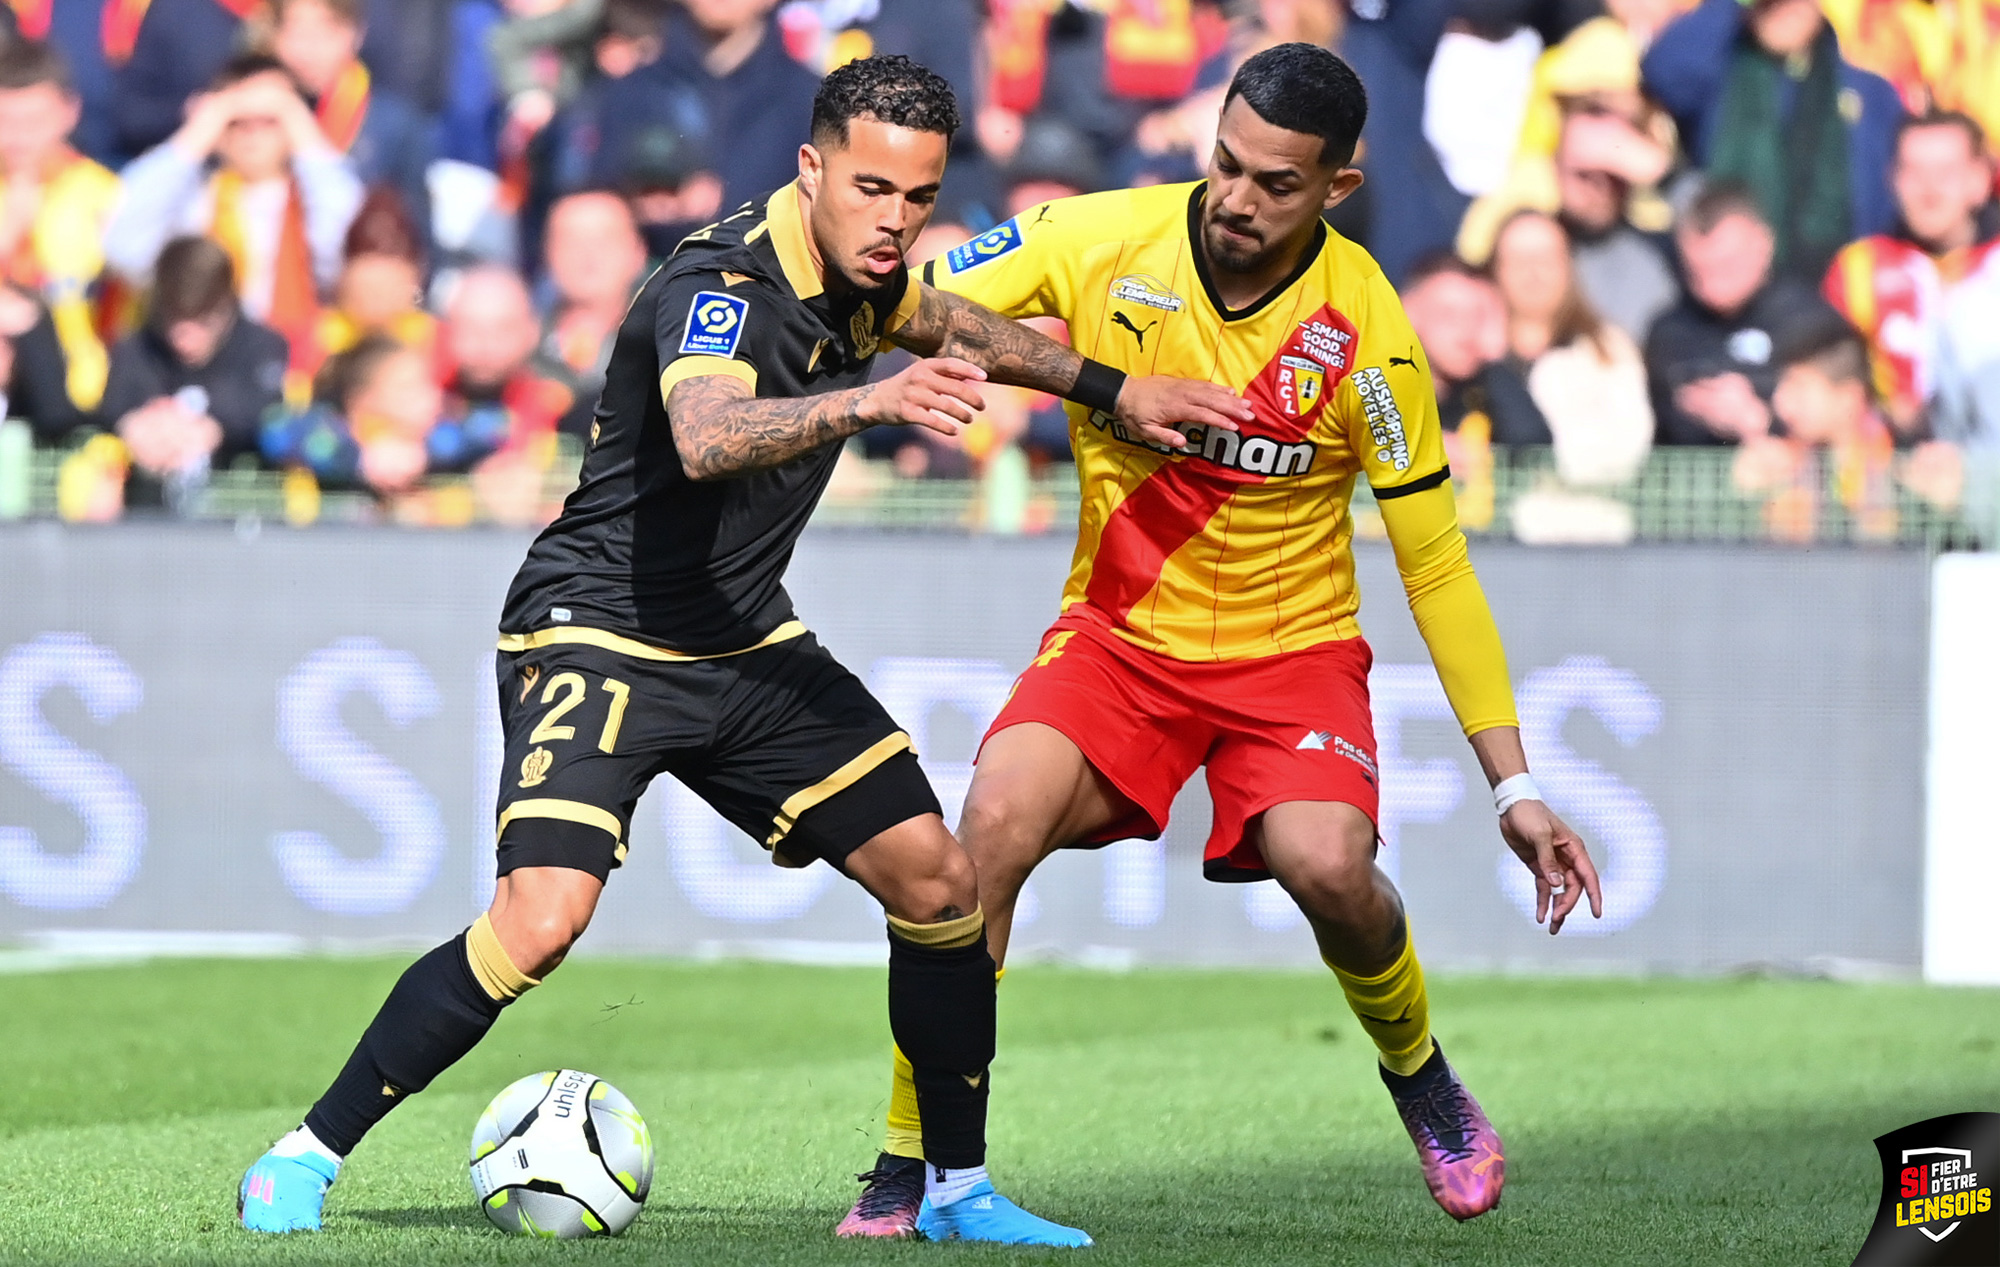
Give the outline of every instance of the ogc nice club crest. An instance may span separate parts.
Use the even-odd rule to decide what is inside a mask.
[[[1930,1119],[1876,1138],[1884,1179],[1880,1208],[1869,1235],[1855,1261],[1855,1267],[2000,1267],[2000,1209],[1995,1209],[1994,1188],[2000,1177],[2000,1113],[1962,1113]]]

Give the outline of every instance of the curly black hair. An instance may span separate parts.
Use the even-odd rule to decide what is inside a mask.
[[[811,135],[814,143],[824,149],[846,144],[849,121],[856,118],[871,118],[890,125],[951,136],[961,125],[960,110],[950,86],[942,77],[902,54],[860,58],[831,71],[823,80],[814,100]]]
[[[1342,168],[1351,161],[1368,112],[1366,94],[1359,77],[1343,59],[1316,45],[1295,42],[1277,45],[1247,59],[1237,72],[1227,92],[1223,106],[1241,96],[1260,118],[1276,127],[1322,138],[1321,163]]]

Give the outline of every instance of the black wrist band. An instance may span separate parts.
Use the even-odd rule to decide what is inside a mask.
[[[1110,414],[1115,412],[1116,402],[1127,377],[1124,371],[1085,357],[1082,366],[1071,389],[1066,394],[1066,398],[1089,408]]]

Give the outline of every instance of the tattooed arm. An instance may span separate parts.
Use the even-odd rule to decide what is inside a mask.
[[[728,373],[689,377],[672,386],[666,402],[674,441],[685,475],[695,481],[731,478],[778,466],[876,424],[919,425],[953,436],[985,405],[975,386],[986,374],[976,366],[954,358],[923,359],[891,378],[850,390],[791,398],[756,398],[748,384]]]
[[[994,382],[1050,393],[1102,409],[1136,426],[1150,441],[1177,449],[1187,447],[1181,427],[1203,425],[1233,431],[1254,416],[1249,406],[1225,386],[1161,376],[1127,377],[1087,359],[1068,347],[971,300],[912,280],[920,292],[916,311],[888,338],[920,355],[956,357],[981,367]],[[1105,404],[1094,398],[1093,386],[1107,398],[1115,391],[1115,403]]]

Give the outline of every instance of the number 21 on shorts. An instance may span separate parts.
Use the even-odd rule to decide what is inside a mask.
[[[562,718],[583,702],[588,692],[588,686],[582,674],[564,671],[549,678],[541,693],[541,703],[554,705],[531,732],[528,742],[535,744],[569,740],[575,737],[575,726],[560,724]],[[608,755],[614,752],[630,696],[630,685],[621,681],[605,678],[599,687],[611,696],[606,718],[596,746]]]

